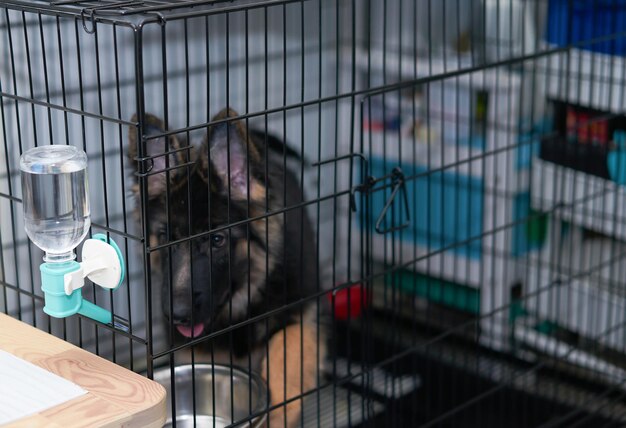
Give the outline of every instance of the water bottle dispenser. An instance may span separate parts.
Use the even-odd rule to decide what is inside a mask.
[[[124,262],[120,249],[113,240],[102,234],[95,235],[83,244],[80,263],[75,260],[74,250],[85,238],[91,226],[87,171],[87,157],[85,152],[73,146],[59,145],[51,145],[33,148],[23,153],[20,159],[25,230],[32,242],[45,252],[44,263],[40,267],[45,302],[44,312],[58,318],[79,314],[127,330],[127,324],[124,319],[112,316],[111,312],[82,298],[81,290],[87,278],[96,284],[109,289],[116,289],[124,279]]]

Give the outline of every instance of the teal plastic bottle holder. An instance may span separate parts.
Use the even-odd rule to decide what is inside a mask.
[[[105,324],[113,324],[113,317],[111,312],[84,299],[81,291],[82,283],[68,294],[68,281],[82,280],[82,274],[83,264],[73,261],[59,263],[43,263],[40,267],[42,278],[42,289],[45,301],[44,312],[52,317],[63,318],[79,314]],[[121,252],[114,240],[102,234],[96,234],[92,239],[104,242],[113,248],[119,264],[115,266],[109,266],[96,270],[101,273],[105,269],[119,269],[119,279],[116,284],[105,287],[113,290],[118,288],[123,281],[125,276],[124,260]],[[97,280],[91,278],[89,273],[85,275],[98,284]],[[110,258],[106,261],[111,264]],[[86,256],[83,251],[83,259]],[[113,272],[116,276],[118,272]],[[76,275],[67,275],[74,273]]]

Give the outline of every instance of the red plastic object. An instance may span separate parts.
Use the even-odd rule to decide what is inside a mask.
[[[362,311],[367,304],[366,293],[364,287],[360,284],[356,284],[340,290],[334,293],[334,317],[338,320],[344,320],[357,318],[361,315]],[[333,292],[329,292],[327,296],[330,303],[333,304]]]

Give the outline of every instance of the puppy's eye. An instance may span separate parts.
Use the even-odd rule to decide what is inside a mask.
[[[225,244],[226,240],[225,235],[222,233],[216,233],[212,235],[211,236],[211,244],[213,248],[219,248],[221,247]]]

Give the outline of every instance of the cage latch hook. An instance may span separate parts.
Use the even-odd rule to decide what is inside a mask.
[[[350,204],[353,211],[356,211],[356,202],[355,193],[358,192],[370,193],[388,188],[387,184],[377,187],[376,184],[381,182],[385,183],[387,180],[391,180],[391,185],[392,189],[391,193],[387,199],[381,212],[378,216],[375,225],[376,233],[383,234],[403,229],[409,226],[410,222],[410,216],[407,191],[406,188],[406,180],[403,172],[400,167],[395,167],[390,174],[377,178],[370,176],[367,177],[364,183],[352,188],[350,198]],[[381,228],[388,212],[399,194],[400,201],[404,208],[404,221],[398,225],[385,228]]]
[[[376,233],[384,234],[409,227],[410,221],[410,216],[405,176],[400,168],[397,167],[392,170],[391,177],[393,189],[383,209],[377,219],[375,226]],[[396,226],[392,226],[385,229],[381,229],[382,224],[390,207],[391,207],[398,193],[400,193],[401,201],[401,205],[404,205],[405,221],[401,224]]]

